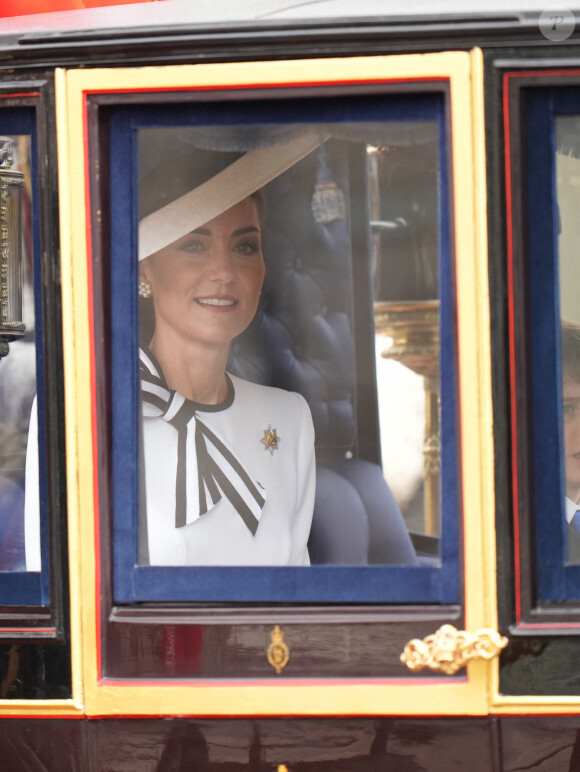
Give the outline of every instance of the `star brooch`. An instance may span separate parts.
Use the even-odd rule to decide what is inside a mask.
[[[265,450],[269,450],[272,456],[275,450],[278,449],[278,443],[282,440],[277,434],[276,428],[272,428],[269,423],[268,426],[264,431],[263,437],[260,441],[264,444]]]

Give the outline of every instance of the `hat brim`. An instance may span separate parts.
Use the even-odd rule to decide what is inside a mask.
[[[221,214],[260,189],[317,148],[328,137],[312,131],[284,143],[249,151],[206,182],[145,217],[139,222],[138,245],[138,259],[142,260],[155,253]]]

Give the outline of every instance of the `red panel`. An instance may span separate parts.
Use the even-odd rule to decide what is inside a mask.
[[[93,8],[109,6],[148,2],[154,2],[160,0],[3,0],[0,9],[0,18],[25,15]]]

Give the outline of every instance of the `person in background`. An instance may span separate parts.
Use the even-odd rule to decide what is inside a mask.
[[[568,562],[580,564],[580,323],[564,320],[561,324],[562,378],[563,413],[564,456],[565,490],[565,511],[568,528]]]

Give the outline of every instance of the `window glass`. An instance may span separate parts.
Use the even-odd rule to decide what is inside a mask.
[[[2,359],[0,377],[0,571],[26,571],[24,504],[26,468],[26,454],[32,406],[36,390],[36,357],[33,270],[31,143],[29,136],[13,135],[13,168],[22,172],[24,183],[21,192],[21,221],[22,292],[21,309],[16,302],[12,304],[9,313],[20,313],[25,326],[24,335],[10,340],[8,354]],[[40,533],[38,525],[27,537],[36,542],[36,551],[39,551]],[[20,287],[11,287],[10,292],[20,293]],[[18,286],[17,277],[11,276],[12,281]],[[7,201],[6,206],[10,207],[14,202]],[[18,227],[15,214],[15,232]]]
[[[526,255],[520,271],[529,293],[521,306],[527,322],[527,342],[521,351],[529,351],[528,372],[531,376],[530,409],[533,420],[533,431],[528,439],[523,433],[520,442],[533,448],[533,471],[530,487],[531,542],[538,579],[538,601],[547,602],[580,598],[580,555],[576,544],[579,533],[573,521],[579,496],[577,467],[578,463],[577,434],[578,324],[580,320],[576,299],[580,278],[577,256],[577,218],[575,212],[579,202],[578,134],[580,97],[576,88],[530,88],[524,93],[526,122],[525,143],[529,194],[526,203]]]
[[[580,506],[580,266],[578,258],[578,247],[580,233],[576,214],[580,203],[580,146],[579,137],[580,115],[558,115],[556,119],[556,182],[558,213],[558,251],[560,314],[562,327],[561,367],[562,375],[563,470],[564,474],[566,531],[567,535],[567,563],[580,564],[580,514],[575,515]]]
[[[381,452],[384,475],[394,494],[418,549],[431,556],[438,555],[440,520],[439,280],[438,197],[439,164],[437,123],[424,124],[422,139],[402,147],[368,147],[369,181],[371,188],[371,218],[373,281],[375,305],[377,387],[379,406]]]
[[[443,95],[413,97],[322,99],[315,104],[236,104],[237,123],[231,125],[219,103],[165,106],[162,119],[158,110],[137,107],[114,110],[111,117],[113,357],[113,394],[114,426],[140,464],[116,489],[114,530],[115,598],[120,603],[135,600],[457,601],[457,501],[455,439],[455,337]],[[123,336],[124,322],[139,318],[139,330]],[[128,383],[140,388],[140,400],[129,403]],[[121,173],[129,158],[136,158],[136,169]],[[336,120],[336,116],[361,116],[371,121]],[[139,378],[136,373],[137,337],[141,348]],[[129,254],[135,262],[121,276]],[[132,234],[127,232],[126,220],[136,223]],[[294,121],[279,122],[287,111]]]

